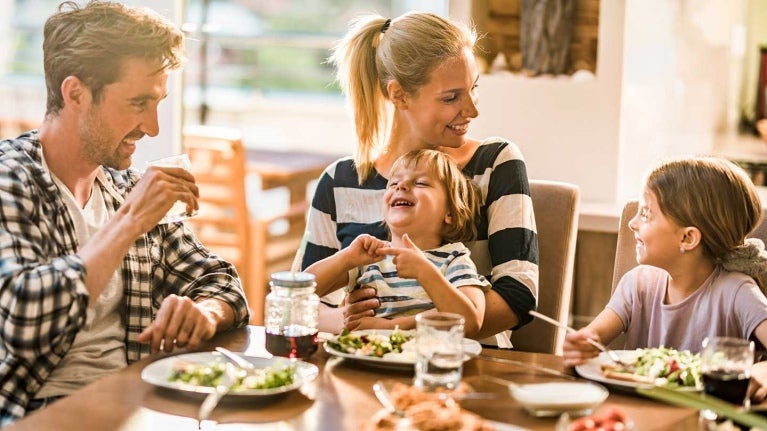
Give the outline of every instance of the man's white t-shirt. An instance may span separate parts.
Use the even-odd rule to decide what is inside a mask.
[[[87,310],[86,323],[76,336],[72,346],[35,396],[36,399],[69,394],[85,385],[127,365],[125,346],[125,329],[123,291],[120,267],[113,274],[104,290],[96,301],[92,301]],[[74,224],[80,246],[86,243],[93,234],[106,224],[110,217],[100,186],[94,183],[92,193],[85,207],[81,209],[70,190],[57,178],[51,173],[52,178],[60,190]],[[102,170],[96,181],[105,184]]]

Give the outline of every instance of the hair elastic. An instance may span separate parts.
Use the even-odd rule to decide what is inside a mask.
[[[383,25],[381,29],[381,33],[385,33],[387,31],[391,24],[392,19],[387,19]]]

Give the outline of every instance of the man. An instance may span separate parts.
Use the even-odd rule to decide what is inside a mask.
[[[234,266],[211,254],[182,223],[157,225],[176,200],[184,201],[189,209],[197,209],[198,190],[192,175],[180,168],[150,167],[141,178],[130,166],[136,142],[146,135],[158,135],[157,106],[166,95],[168,73],[183,62],[183,36],[175,26],[156,13],[115,3],[93,2],[82,8],[68,1],[45,24],[43,46],[48,108],[41,128],[0,143],[0,394],[0,426],[150,353],[182,347],[193,349],[221,330],[246,324],[250,315]]]

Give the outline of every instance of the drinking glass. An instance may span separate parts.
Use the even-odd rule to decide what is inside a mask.
[[[710,337],[705,339],[702,344],[701,360],[704,388],[705,393],[737,405],[742,405],[747,401],[746,397],[751,375],[751,370],[754,360],[754,342],[743,339],[728,337]]]
[[[416,343],[415,386],[425,390],[434,390],[438,388],[446,388],[451,390],[457,388],[461,381],[464,352],[463,353],[464,318],[457,313],[423,313],[416,316]]]
[[[187,205],[182,201],[176,201],[171,208],[159,222],[158,224],[172,223],[182,221],[189,217],[196,215],[197,211],[189,212],[187,210]],[[191,163],[189,157],[185,154],[180,154],[146,162],[148,166],[171,167],[180,167],[191,172]]]

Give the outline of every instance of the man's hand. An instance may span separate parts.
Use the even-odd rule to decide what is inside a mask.
[[[137,223],[141,233],[151,230],[169,210],[176,201],[184,201],[189,209],[195,211],[199,209],[198,199],[199,191],[192,174],[180,167],[170,167],[150,166],[133,189],[128,195],[124,203],[118,211],[129,215]]]
[[[202,305],[188,298],[175,295],[170,295],[163,300],[155,320],[137,337],[140,343],[149,342],[151,353],[158,353],[161,349],[166,352],[172,352],[174,347],[196,349],[204,341],[208,340],[215,334],[218,325],[213,312]]]

